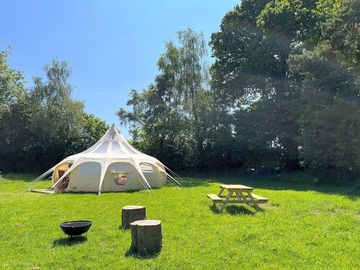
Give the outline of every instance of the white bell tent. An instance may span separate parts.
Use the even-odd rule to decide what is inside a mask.
[[[80,153],[68,157],[63,160],[34,180],[42,180],[52,172],[52,178],[53,186],[49,189],[54,191],[77,192],[106,192],[125,191],[146,189],[159,188],[166,183],[167,179],[178,185],[181,185],[166,171],[167,167],[155,158],[141,152],[130,145],[113,124],[100,140],[88,149]]]

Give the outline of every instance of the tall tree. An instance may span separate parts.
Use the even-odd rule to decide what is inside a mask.
[[[202,122],[200,109],[203,98],[199,98],[206,92],[207,71],[204,59],[206,55],[205,43],[202,34],[198,34],[189,28],[185,30],[178,32],[179,46],[176,46],[173,42],[169,42],[166,46],[165,52],[159,57],[158,64],[160,74],[155,78],[155,82],[142,92],[133,90],[128,105],[132,106],[132,111],[127,112],[123,109],[119,110],[118,115],[123,123],[130,123],[134,141],[143,150],[160,158],[173,167],[184,167],[196,165],[196,161],[203,148],[203,140],[201,136]]]
[[[360,148],[359,138],[360,134],[360,101],[359,97],[360,89],[359,55],[360,49],[360,19],[359,15],[360,9],[359,1],[343,1],[342,5],[336,5],[336,12],[323,23],[321,31],[322,37],[313,49],[305,50],[298,54],[294,54],[289,61],[293,77],[297,79],[303,94],[306,109],[301,118],[302,137],[302,155],[306,166],[317,171],[327,180],[337,175],[341,181],[353,179],[360,176],[359,156]]]
[[[204,60],[207,54],[207,52],[204,38],[202,33],[197,33],[189,28],[185,30],[178,32],[178,36],[180,44],[179,53],[180,72],[179,76],[179,80],[177,83],[178,93],[183,96],[184,100],[183,102],[185,110],[190,112],[193,131],[197,150],[195,154],[199,156],[203,154],[203,138],[201,137],[201,133],[199,104],[200,100],[199,97],[205,90],[207,86],[208,72],[206,67],[206,63]],[[195,160],[199,159],[196,156]]]
[[[53,61],[51,65],[45,67],[46,81],[38,77],[34,79],[34,86],[25,92],[25,87],[15,79],[22,78],[19,73],[8,68],[3,78],[7,79],[7,84],[14,88],[18,83],[21,89],[8,91],[10,93],[23,93],[19,95],[13,94],[12,98],[6,98],[4,106],[5,110],[1,113],[0,130],[0,169],[10,171],[26,171],[39,172],[48,168],[66,156],[84,150],[98,140],[107,129],[107,125],[101,120],[83,111],[83,103],[71,98],[72,87],[68,81],[71,71],[65,62]],[[12,72],[20,76],[8,76]]]
[[[24,96],[25,92],[24,79],[23,73],[15,69],[11,68],[8,62],[9,52],[4,50],[5,51],[0,51],[0,117],[3,112],[9,109],[11,105],[16,103],[19,98]]]
[[[34,141],[31,152],[34,154],[33,158],[39,166],[38,170],[43,170],[50,166],[48,160],[59,160],[64,156],[67,151],[66,146],[70,144],[74,137],[78,137],[80,133],[80,126],[76,123],[81,123],[83,103],[71,99],[72,87],[68,81],[71,71],[65,62],[53,61],[51,65],[45,67],[46,81],[43,81],[40,77],[34,78],[34,87],[31,89],[29,98],[32,109],[32,133],[34,137]]]
[[[247,161],[243,163],[249,166],[262,166],[258,159],[251,161],[251,156],[262,156],[265,164],[267,159],[273,160],[273,166],[293,169],[299,167],[297,135],[299,131],[297,123],[298,114],[296,110],[296,104],[300,94],[290,88],[288,81],[288,67],[287,60],[292,48],[293,38],[290,34],[299,32],[294,30],[296,23],[290,20],[286,24],[289,29],[285,34],[279,23],[279,18],[268,23],[262,23],[265,10],[276,5],[279,1],[246,0],[225,16],[222,22],[220,31],[212,35],[211,44],[215,62],[211,69],[213,88],[218,98],[223,104],[224,110],[233,115],[233,121],[229,128],[233,128],[234,132],[230,133],[238,143],[248,141],[243,135],[248,134],[258,142],[264,143],[246,151],[238,144],[239,149],[244,153],[252,152]],[[243,131],[243,126],[249,126],[251,134]],[[255,138],[260,134],[266,135],[266,142],[263,141],[265,137],[260,135],[259,141]],[[280,26],[275,28],[272,23]]]
[[[16,162],[17,158],[21,158],[21,150],[26,140],[26,131],[28,126],[28,120],[29,110],[25,104],[25,98],[26,92],[24,82],[24,77],[21,71],[11,68],[8,61],[9,51],[0,51],[0,139],[0,170],[12,167]]]

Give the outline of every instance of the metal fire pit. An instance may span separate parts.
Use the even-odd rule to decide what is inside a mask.
[[[87,232],[91,226],[93,222],[84,220],[79,220],[77,221],[68,221],[60,224],[60,226],[64,233],[68,235],[72,238],[73,236],[77,236]]]

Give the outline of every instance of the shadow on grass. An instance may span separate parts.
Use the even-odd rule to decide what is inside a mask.
[[[2,177],[6,179],[4,180],[12,181],[27,182],[31,182],[38,176],[34,174],[20,174],[10,173],[8,174],[1,174]]]
[[[209,207],[212,212],[216,214],[225,213],[227,213],[231,215],[255,215],[257,211],[253,211],[243,206],[230,205],[226,206],[224,210],[220,212],[220,209],[214,205],[212,205]]]
[[[333,184],[319,184],[316,178],[304,172],[290,173],[284,173],[268,175],[262,175],[229,170],[220,170],[216,172],[197,172],[187,171],[178,173],[182,176],[178,179],[184,188],[188,188],[200,186],[206,187],[215,183],[234,184],[241,184],[254,187],[256,194],[256,189],[266,189],[280,191],[284,190],[303,191],[314,191],[326,194],[336,194],[345,196],[351,200],[356,200],[360,198],[360,183],[356,184],[350,184],[341,186],[337,186]],[[38,175],[24,174],[12,174],[10,173],[1,175],[7,179],[3,183],[16,182],[30,182]],[[91,193],[85,192],[83,193],[74,193],[77,194],[92,194],[96,195],[98,193]]]
[[[142,254],[138,253],[135,251],[130,247],[125,254],[125,257],[132,257],[138,259],[154,259],[160,255],[161,250],[159,251],[147,254]]]
[[[356,200],[360,198],[360,184],[356,185],[349,185],[337,186],[333,184],[319,184],[316,178],[313,177],[304,173],[281,174],[267,175],[250,175],[252,174],[245,175],[241,173],[232,172],[216,173],[209,174],[201,173],[194,173],[192,177],[187,171],[186,177],[183,177],[183,187],[186,188],[200,186],[208,186],[215,183],[232,184],[241,184],[254,187],[256,194],[256,189],[266,189],[280,191],[284,190],[303,191],[314,191],[326,194],[336,194],[345,196],[351,200]]]
[[[71,246],[83,243],[87,241],[87,237],[85,236],[76,236],[76,237],[69,238],[71,237],[65,237],[57,239],[53,241],[53,247],[62,246]]]

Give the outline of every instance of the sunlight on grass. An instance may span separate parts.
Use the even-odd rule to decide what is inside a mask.
[[[30,188],[46,188],[51,185],[49,181],[39,182],[31,182],[32,177],[18,177],[7,177],[14,180],[0,181],[0,269],[7,269],[199,269],[219,269],[225,266],[230,269],[293,269],[298,268],[325,269],[339,269],[360,268],[360,262],[356,258],[360,251],[360,220],[358,195],[354,194],[348,196],[344,188],[322,188],[308,184],[279,182],[261,179],[256,180],[229,178],[186,178],[188,186],[181,188],[168,186],[158,190],[127,193],[105,193],[100,196],[93,194],[65,194],[49,195],[30,193]],[[119,231],[121,208],[126,205],[146,205],[148,218],[161,220],[163,228],[163,249],[158,255],[147,258],[138,257],[129,251],[131,239],[129,231]],[[216,193],[220,182],[248,184],[255,187],[256,193],[270,199],[269,205],[264,207],[264,211],[257,212],[251,207],[230,205],[221,213],[211,207],[211,202],[206,197],[206,193]],[[86,219],[94,222],[86,237],[70,243],[59,227],[60,222],[76,219]]]

